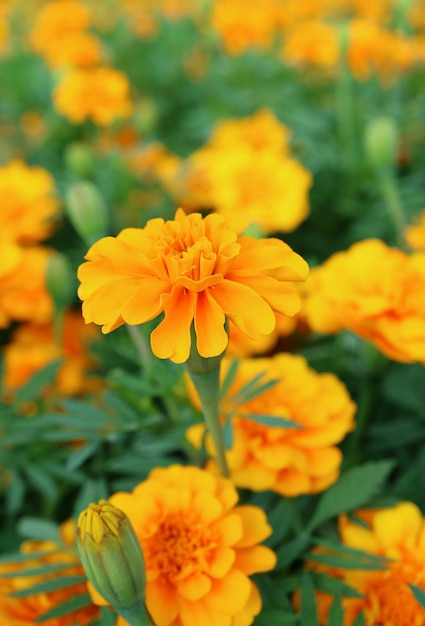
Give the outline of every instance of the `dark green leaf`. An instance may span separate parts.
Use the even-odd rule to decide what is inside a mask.
[[[300,600],[301,606],[301,617],[300,626],[319,626],[317,607],[314,588],[311,575],[304,570],[301,581],[301,596]]]
[[[334,599],[329,611],[327,626],[344,626],[344,620],[343,622],[344,615],[344,611],[342,605],[341,599],[342,593],[341,584],[339,591],[334,597]]]
[[[357,617],[354,623],[353,622],[353,626],[366,626],[366,623],[363,612],[361,612]]]
[[[359,598],[365,597],[355,589],[347,585],[343,584],[341,580],[337,578],[332,577],[322,573],[312,572],[312,575],[315,586],[319,590],[332,595],[337,595],[341,588],[342,583],[342,593],[344,597]]]
[[[25,537],[36,540],[50,540],[60,542],[60,538],[57,524],[48,520],[30,517],[25,517],[18,521],[18,533]]]
[[[409,587],[418,603],[422,606],[421,607],[425,609],[425,594],[424,590],[420,588],[413,584],[409,583]]]
[[[20,577],[41,576],[46,575],[51,573],[55,573],[70,568],[70,562],[66,563],[60,563],[52,565],[47,565],[39,567],[33,568],[26,568],[13,572],[9,572],[1,574],[0,573],[0,577],[5,578],[16,578]]]
[[[76,596],[71,600],[63,603],[46,612],[34,620],[36,622],[43,622],[49,619],[58,618],[83,608],[92,604],[91,598],[89,594],[81,594]]]
[[[42,582],[31,587],[19,590],[10,594],[10,597],[22,598],[41,593],[47,593],[55,591],[82,583],[87,580],[85,576],[63,576],[55,579]]]
[[[308,560],[313,562],[332,567],[347,569],[362,570],[384,570],[388,568],[387,562],[385,561],[378,562],[374,560],[359,559],[351,558],[346,558],[337,554],[317,553],[308,555]]]
[[[278,428],[291,429],[302,429],[303,427],[299,424],[288,419],[282,416],[279,416],[263,414],[239,413],[238,411],[238,416],[242,417],[266,426]]]

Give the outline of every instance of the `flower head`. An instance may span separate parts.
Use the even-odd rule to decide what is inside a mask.
[[[286,496],[294,496],[322,491],[337,480],[343,455],[336,446],[354,426],[355,406],[342,382],[332,374],[320,374],[311,369],[303,357],[286,354],[279,354],[269,358],[242,359],[239,363],[235,377],[221,405],[223,415],[232,414],[233,443],[226,455],[231,476],[237,486],[257,491],[272,490]],[[251,379],[263,373],[264,381],[277,380],[275,385],[243,404],[235,406],[232,399]],[[189,429],[187,436],[196,447],[201,447],[206,427],[200,423]],[[300,428],[287,428],[261,423],[261,418],[266,414],[270,419],[283,417],[296,423]],[[224,376],[231,362],[225,359],[223,368]],[[206,445],[211,454],[211,440],[207,434]],[[211,461],[208,466],[215,469],[215,462]],[[260,421],[254,421],[257,414]]]
[[[236,624],[249,626],[261,608],[261,599],[257,589],[248,576],[254,573],[268,571],[274,567],[276,560],[274,553],[268,548],[258,544],[271,534],[271,529],[262,510],[253,506],[235,506],[238,499],[237,492],[229,480],[217,477],[201,469],[176,465],[153,470],[146,481],[140,484],[130,493],[118,492],[109,501],[127,514],[142,546],[146,568],[146,605],[154,623],[160,626],[197,626],[208,623],[229,626]]]
[[[307,263],[286,244],[276,239],[257,240],[249,237],[239,237],[226,226],[223,217],[211,213],[204,219],[197,213],[187,216],[179,209],[174,220],[164,222],[161,218],[150,220],[143,229],[127,228],[115,238],[109,237],[101,239],[90,248],[86,256],[88,262],[80,266],[78,274],[81,282],[78,294],[83,301],[83,314],[86,321],[103,325],[103,332],[107,333],[124,324],[142,324],[164,313],[164,318],[151,334],[151,343],[154,354],[160,358],[170,358],[176,362],[186,362],[189,356],[191,343],[191,327],[194,322],[198,352],[203,357],[219,356],[225,349],[229,340],[224,326],[226,317],[254,340],[274,331],[276,311],[292,316],[300,309],[300,301],[291,282],[304,279],[308,271]]]
[[[423,609],[413,596],[408,584],[413,584],[425,591],[425,521],[418,507],[412,503],[404,502],[390,508],[372,511],[361,511],[357,513],[360,523],[350,520],[345,516],[340,517],[339,528],[342,542],[345,546],[390,559],[384,570],[357,570],[332,568],[331,575],[341,578],[345,584],[359,592],[363,597],[357,599],[349,598],[342,599],[345,612],[344,626],[349,626],[354,623],[359,613],[363,611],[366,626],[381,624],[388,626],[414,625],[425,626],[425,615]],[[319,593],[317,599],[321,617],[320,624],[326,624],[330,602],[327,594]]]

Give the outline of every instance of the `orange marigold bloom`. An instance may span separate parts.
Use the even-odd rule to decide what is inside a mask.
[[[313,331],[321,333],[334,333],[347,329],[370,341],[384,354],[394,360],[404,362],[425,361],[425,254],[420,252],[409,255],[398,249],[389,247],[380,240],[371,239],[358,242],[345,251],[334,254],[321,266],[313,269],[306,285],[305,315]]]
[[[49,172],[40,167],[30,167],[21,161],[15,160],[0,169],[0,197],[2,198],[1,217],[0,241],[23,244],[29,244],[38,242],[46,238],[51,232],[54,226],[54,220],[58,211],[58,202],[54,195],[55,189],[55,183]]]
[[[204,357],[218,356],[226,349],[228,336],[224,327],[226,317],[245,333],[255,339],[273,332],[275,325],[275,311],[291,316],[300,309],[300,301],[292,282],[304,279],[308,271],[307,263],[286,244],[278,239],[257,240],[250,237],[239,237],[227,227],[223,216],[211,214],[204,218],[198,212],[188,216],[179,208],[173,220],[165,221],[161,218],[149,220],[143,229],[129,228],[122,231],[116,238],[108,237],[101,239],[90,248],[86,256],[88,262],[80,266],[78,273],[80,281],[79,295],[83,302],[83,314],[86,321],[103,325],[103,332],[108,333],[125,323],[140,324],[151,320],[164,313],[165,317],[151,334],[151,343],[154,354],[160,358],[169,358],[178,363],[185,362],[189,356],[191,341],[190,329],[194,321],[198,353]]]
[[[99,379],[87,377],[87,371],[94,367],[94,362],[87,353],[86,345],[97,336],[97,327],[84,325],[81,315],[77,312],[69,311],[65,317],[64,324],[63,341],[61,349],[55,344],[52,325],[22,324],[12,334],[11,339],[4,350],[4,387],[6,396],[13,395],[13,391],[24,384],[38,371],[57,359],[63,358],[64,362],[59,369],[55,383],[55,387],[60,394],[66,396],[83,393],[99,387]]]
[[[264,233],[290,232],[309,216],[308,192],[312,182],[311,173],[289,154],[289,130],[277,120],[271,111],[262,109],[249,118],[223,120],[214,128],[208,143],[190,156],[186,164],[187,193],[181,204],[191,207],[212,207],[219,213],[225,216],[230,227],[241,232],[251,224],[258,226]]]
[[[244,359],[239,362],[237,372],[228,392],[221,405],[222,416],[230,414],[233,431],[233,445],[226,453],[231,476],[237,486],[257,491],[271,490],[286,496],[294,496],[322,491],[337,480],[342,459],[341,451],[335,446],[354,426],[355,404],[350,398],[344,385],[333,373],[320,374],[311,369],[303,357],[287,354],[279,354],[269,358]],[[241,406],[235,406],[232,397],[253,378],[264,373],[263,381],[278,380],[277,384]],[[298,424],[301,428],[287,428],[266,425],[255,421],[255,415],[286,418]],[[191,427],[187,433],[188,439],[197,447],[201,447],[206,428],[203,423]],[[213,452],[211,439],[207,434],[206,444],[208,453]],[[223,362],[223,377],[231,362],[225,358]],[[208,467],[216,469],[216,461],[210,461]],[[190,385],[191,397],[196,397]]]
[[[276,563],[275,554],[268,548],[258,544],[270,535],[272,531],[262,510],[254,506],[236,506],[238,495],[230,480],[219,477],[199,468],[174,465],[167,468],[157,468],[150,473],[147,480],[141,483],[131,493],[119,492],[108,500],[124,512],[129,518],[142,546],[146,569],[146,606],[157,626],[198,626],[202,624],[219,624],[223,626],[249,626],[261,609],[261,598],[257,588],[249,578],[252,574],[272,570]],[[99,595],[92,593],[95,601],[103,602]],[[118,625],[127,623],[119,617]]]
[[[30,36],[30,41],[33,47],[37,51],[44,51],[46,47],[51,45],[52,41],[60,42],[69,35],[86,30],[90,24],[90,15],[87,6],[77,0],[54,0],[56,1],[46,3],[37,14],[34,22]]]
[[[404,234],[405,239],[408,244],[412,249],[417,250],[425,250],[425,209],[420,214],[416,216],[414,223],[407,227]]]
[[[130,85],[125,75],[117,70],[105,67],[97,67],[85,69],[73,69],[66,73],[63,79],[56,88],[54,92],[54,105],[58,112],[66,117],[74,124],[79,124],[88,119],[101,126],[107,126],[113,123],[116,119],[129,117],[133,108],[130,99]]]
[[[53,302],[47,289],[45,277],[47,262],[52,251],[41,247],[21,248],[13,244],[0,244],[0,255],[2,262],[0,269],[0,329],[8,326],[12,320],[21,321],[32,321],[36,323],[46,323],[51,320],[53,309]]]
[[[57,578],[57,572],[49,575],[24,576],[25,569],[42,567],[47,565],[64,564],[70,564],[65,569],[60,571],[60,575],[73,576],[84,576],[84,572],[72,548],[75,540],[75,523],[70,520],[61,525],[60,532],[63,545],[50,541],[25,541],[21,547],[21,552],[28,554],[46,552],[46,556],[36,556],[32,559],[23,563],[1,564],[0,569],[0,623],[9,626],[33,626],[39,617],[56,606],[71,600],[76,596],[87,593],[87,583],[84,582],[65,587],[61,590],[15,598],[10,597],[10,593],[17,592],[43,582]],[[47,626],[90,626],[99,616],[99,608],[92,603],[87,606],[57,618],[54,618],[41,622]],[[16,572],[17,578],[5,578],[1,575]]]
[[[332,569],[331,574],[342,579],[344,583],[362,594],[363,598],[343,598],[343,606],[345,610],[344,626],[351,626],[360,612],[364,613],[366,626],[381,624],[386,626],[425,625],[425,611],[414,597],[408,585],[413,584],[425,591],[425,521],[418,507],[412,503],[402,502],[391,508],[372,511],[362,511],[357,514],[362,521],[361,525],[342,516],[339,523],[341,541],[346,546],[390,559],[386,569],[377,571]],[[331,600],[329,596],[320,592],[317,596],[321,626],[327,624],[327,616]],[[321,571],[326,570],[326,566],[320,566]]]
[[[282,50],[282,56],[284,60],[292,64],[307,64],[325,68],[336,68],[340,54],[338,36],[334,27],[318,20],[313,21],[303,21],[295,24],[286,37]]]

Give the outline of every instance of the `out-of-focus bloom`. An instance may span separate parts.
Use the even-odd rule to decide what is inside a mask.
[[[231,477],[237,486],[257,491],[272,490],[286,496],[294,496],[322,491],[337,480],[343,455],[336,446],[354,426],[355,405],[349,396],[344,384],[332,373],[320,374],[311,369],[303,357],[286,354],[279,354],[269,358],[244,359],[240,361],[233,381],[221,405],[222,416],[230,414],[233,431],[233,444],[226,454]],[[264,381],[277,380],[275,385],[241,406],[235,406],[231,398],[252,379],[264,373]],[[283,417],[296,423],[300,428],[288,428],[267,425],[254,421],[256,416]],[[198,424],[188,429],[187,438],[198,448],[202,445],[205,429],[204,424]],[[208,434],[206,440],[207,451],[212,454],[212,444]],[[223,377],[231,362],[225,358],[223,362]],[[197,402],[194,390],[190,387],[191,397]],[[210,461],[208,467],[215,469],[215,461]]]
[[[45,58],[49,65],[53,67],[70,66],[77,66],[86,67],[98,63],[101,56],[100,42],[96,37],[86,31],[90,24],[90,15],[86,5],[76,0],[58,0],[45,4],[37,15],[30,36],[30,43],[33,49]]]
[[[398,249],[389,247],[380,240],[370,239],[356,243],[347,250],[334,254],[321,266],[313,269],[306,284],[305,312],[308,323],[313,331],[321,333],[334,333],[347,329],[370,341],[386,356],[400,362],[425,362],[425,254],[419,252],[409,255]]]
[[[360,612],[363,611],[366,626],[381,624],[388,626],[414,625],[421,626],[425,624],[424,610],[414,597],[408,585],[413,584],[425,591],[425,525],[423,516],[417,506],[407,501],[390,508],[371,511],[359,511],[356,515],[362,522],[357,523],[342,515],[339,521],[339,529],[342,543],[349,548],[360,550],[389,559],[386,569],[376,571],[331,568],[331,576],[340,578],[347,585],[364,596],[361,598],[343,598],[344,618],[344,626],[352,626]],[[315,596],[318,604],[321,626],[327,623],[327,618],[332,598],[327,594],[320,592]],[[320,566],[321,571],[327,571],[326,566]]]
[[[90,248],[86,256],[88,262],[80,266],[78,273],[80,281],[79,295],[83,302],[83,314],[86,321],[103,325],[103,332],[108,333],[125,323],[134,325],[150,321],[165,312],[165,317],[150,335],[153,353],[160,358],[170,358],[175,362],[184,362],[188,359],[191,345],[190,327],[194,321],[198,353],[203,357],[219,356],[228,344],[228,336],[224,327],[226,317],[245,333],[254,339],[272,333],[275,327],[275,311],[291,316],[300,309],[300,301],[292,282],[303,280],[308,272],[308,264],[286,244],[278,239],[257,240],[250,237],[239,237],[228,228],[222,216],[211,214],[204,218],[198,212],[188,216],[179,208],[173,220],[151,219],[143,229],[125,229],[115,238],[109,237],[101,239]]]
[[[45,120],[40,113],[33,111],[27,111],[20,117],[20,127],[30,141],[34,143],[38,143],[45,137],[46,133],[46,124]]]
[[[84,572],[72,548],[75,540],[75,522],[69,521],[61,525],[60,533],[63,545],[50,541],[27,541],[22,544],[20,551],[27,554],[45,552],[47,556],[36,556],[32,559],[23,563],[1,564],[0,569],[0,623],[9,626],[33,626],[41,615],[61,604],[72,600],[75,596],[87,593],[87,583],[84,582],[65,587],[57,591],[36,594],[23,597],[11,597],[10,594],[49,580],[57,579],[58,573],[34,576],[24,576],[25,569],[36,569],[47,565],[70,564],[61,571],[59,575],[74,576],[84,576]],[[47,626],[90,626],[99,616],[99,608],[92,603],[87,606],[57,618],[53,618],[42,622]],[[5,578],[1,575],[16,572],[17,578]]]
[[[110,498],[111,503],[126,513],[131,522],[142,547],[146,568],[146,606],[155,624],[163,626],[196,626],[209,623],[224,626],[248,626],[261,609],[261,598],[257,588],[249,578],[252,574],[272,570],[277,559],[270,549],[259,544],[273,532],[262,510],[254,506],[236,506],[238,493],[230,481],[198,468],[174,465],[167,468],[157,468],[150,473],[148,479],[137,486],[131,493],[119,492]],[[97,595],[95,601],[103,601]]]
[[[31,321],[42,324],[50,321],[53,313],[53,304],[51,296],[47,290],[45,276],[48,259],[53,251],[40,247],[21,248],[13,244],[0,244],[0,255],[2,262],[0,269],[0,329],[8,326],[12,320],[19,321]]]
[[[54,91],[54,105],[58,112],[68,118],[71,123],[79,124],[89,119],[100,126],[108,126],[118,119],[127,117],[131,114],[132,108],[130,97],[130,85],[125,75],[117,70],[105,67],[98,67],[86,69],[73,69],[67,72]]]
[[[309,215],[309,203],[308,192],[312,182],[312,174],[298,161],[289,155],[288,140],[289,130],[278,121],[271,111],[263,109],[248,118],[226,120],[221,122],[214,128],[209,142],[191,155],[187,161],[185,174],[188,190],[182,201],[183,206],[213,208],[225,217],[232,228],[241,231],[251,224],[256,224],[264,233],[291,232]]]
[[[14,160],[4,167],[0,167],[1,226],[0,231],[0,242],[6,242],[24,244],[36,243],[46,238],[51,232],[54,226],[54,219],[58,211],[58,202],[54,195],[55,191],[54,181],[49,172],[40,167],[30,167],[18,160]]]
[[[145,572],[143,556],[139,541],[126,514],[106,500],[100,500],[98,504],[92,503],[79,516],[77,528],[77,544],[82,564],[89,580],[98,593],[116,609],[130,609],[144,601],[145,581]]]
[[[127,159],[129,166],[133,172],[139,176],[146,182],[152,182],[159,181],[172,197],[182,197],[182,182],[180,181],[182,164],[182,159],[177,155],[169,151],[164,145],[159,142],[154,142],[137,149],[133,150]]]
[[[133,32],[138,36],[142,38],[151,38],[156,35],[160,27],[161,20],[166,20],[174,22],[187,17],[197,20],[202,11],[202,4],[196,0],[142,0],[122,0],[120,4],[121,13],[127,17],[129,25]]]
[[[0,57],[7,51],[9,43],[9,34],[8,11],[8,7],[6,4],[4,7],[0,7]]]
[[[333,69],[337,66],[339,57],[339,44],[337,32],[333,26],[318,20],[313,21],[303,21],[295,24],[288,33],[283,45],[281,54],[283,59],[289,63],[294,65],[305,64],[322,68]]]
[[[425,210],[424,210],[416,216],[414,223],[407,227],[404,235],[406,241],[411,248],[415,250],[421,250],[425,251]]]
[[[55,387],[60,395],[66,396],[80,394],[98,388],[100,383],[99,379],[88,376],[88,371],[95,367],[94,360],[87,354],[87,346],[97,335],[97,328],[92,325],[85,325],[79,312],[68,312],[64,320],[63,344],[59,347],[55,344],[52,325],[48,324],[40,326],[33,324],[24,324],[18,327],[13,333],[10,341],[4,349],[4,386],[6,397],[11,396],[16,389],[23,385],[39,370],[58,359],[63,358],[63,363],[59,369],[55,383]]]

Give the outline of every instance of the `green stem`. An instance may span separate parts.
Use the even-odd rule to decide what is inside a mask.
[[[152,364],[152,353],[144,335],[140,331],[138,326],[131,325],[127,325],[128,332],[132,340],[138,354],[141,366],[142,366],[147,374],[149,374],[151,370]]]
[[[387,211],[392,223],[397,237],[397,241],[401,247],[405,247],[403,236],[406,226],[403,209],[401,203],[398,191],[398,187],[393,172],[385,170],[381,173],[380,180],[380,184],[381,192],[387,208]]]
[[[129,626],[152,626],[153,623],[146,609],[145,605],[142,600],[140,603],[130,609],[123,609],[117,612],[128,622]]]

